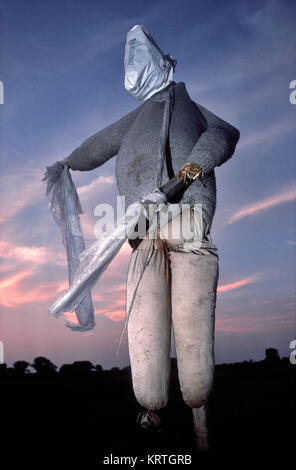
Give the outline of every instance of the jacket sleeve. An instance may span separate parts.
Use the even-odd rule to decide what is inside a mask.
[[[212,113],[200,105],[195,103],[199,111],[205,120],[206,129],[201,135],[191,152],[188,160],[196,163],[202,167],[204,173],[206,174],[213,170],[216,166],[220,166],[224,163],[234,154],[235,148],[240,136],[240,132],[236,128]]]
[[[132,111],[114,123],[91,136],[70,154],[64,161],[69,165],[72,170],[88,171],[98,167],[117,154],[121,145],[123,139],[127,133],[132,123],[143,106],[142,104]]]

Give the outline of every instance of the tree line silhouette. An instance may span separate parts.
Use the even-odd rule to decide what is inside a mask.
[[[130,366],[120,369],[117,367],[113,367],[109,370],[104,371],[102,366],[100,364],[94,365],[89,360],[75,361],[70,364],[64,364],[59,368],[49,359],[42,356],[38,356],[30,363],[24,360],[19,360],[14,362],[12,367],[8,367],[6,363],[0,364],[0,376],[23,376],[32,374],[41,376],[53,376],[58,374],[64,376],[85,375],[83,376],[89,375],[100,374],[104,372],[112,373],[125,372],[129,372]],[[30,369],[30,368],[33,369],[33,374]]]
[[[29,368],[33,369],[35,375],[46,377],[53,376],[58,374],[65,377],[76,376],[87,376],[105,374],[122,374],[131,375],[131,370],[130,365],[121,369],[118,367],[113,367],[108,370],[104,370],[101,364],[94,365],[89,360],[75,361],[70,364],[64,364],[59,368],[49,359],[43,356],[39,356],[35,358],[31,364],[24,360],[18,360],[13,363],[13,367],[8,367],[6,363],[0,364],[0,377],[6,376],[24,376],[32,373]],[[278,350],[274,348],[267,348],[265,351],[265,360],[254,362],[253,360],[245,361],[241,363],[231,363],[216,365],[216,369],[222,369],[228,366],[238,366],[242,367],[254,364],[261,366],[270,366],[282,364],[286,364],[289,362],[288,358],[280,358]],[[171,358],[171,369],[172,373],[177,373],[177,365],[176,358]]]

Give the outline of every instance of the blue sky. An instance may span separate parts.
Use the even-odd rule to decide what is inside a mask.
[[[5,360],[10,363],[21,358],[30,361],[38,355],[45,355],[58,364],[87,358],[106,367],[127,365],[129,361],[125,334],[117,364],[115,353],[124,318],[125,282],[130,250],[126,245],[95,288],[96,329],[84,334],[74,333],[65,327],[63,319],[50,318],[48,309],[67,280],[67,266],[59,232],[49,212],[41,180],[46,166],[66,157],[89,136],[116,120],[139,105],[125,92],[123,61],[126,32],[136,24],[144,24],[165,53],[170,53],[178,62],[174,79],[185,83],[191,98],[240,129],[241,137],[234,156],[217,170],[217,208],[212,230],[212,239],[219,246],[220,268],[216,317],[216,359],[217,363],[262,358],[267,347],[274,346],[286,357],[289,353],[289,343],[295,336],[295,202],[296,194],[295,149],[295,106],[289,102],[290,82],[296,79],[295,56],[295,3],[291,1],[149,1],[30,1],[1,1],[1,79],[4,84],[5,102],[0,106],[1,120],[1,283],[1,337],[5,346]],[[94,207],[101,202],[116,203],[117,190],[114,176],[115,158],[91,172],[72,172],[84,211],[82,222],[87,244],[94,240]]]

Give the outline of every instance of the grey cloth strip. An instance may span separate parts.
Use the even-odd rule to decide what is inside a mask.
[[[173,81],[170,87],[166,90],[156,95],[154,98],[152,96],[151,100],[156,101],[165,102],[164,109],[162,127],[161,133],[161,137],[159,149],[159,156],[156,175],[156,188],[160,189],[163,170],[166,154],[166,150],[169,128],[170,119],[171,113],[173,107],[174,95],[174,83]]]
[[[54,219],[59,226],[61,231],[63,244],[65,245],[67,254],[68,265],[69,285],[73,282],[76,273],[80,263],[80,254],[85,248],[84,240],[80,223],[79,215],[82,211],[78,195],[70,174],[68,165],[64,162],[58,162],[47,168],[43,180],[47,183],[46,194],[50,203],[50,209]],[[82,332],[93,329],[95,325],[94,316],[94,311],[90,292],[77,307],[75,312],[79,323],[67,322],[67,326],[73,330]]]

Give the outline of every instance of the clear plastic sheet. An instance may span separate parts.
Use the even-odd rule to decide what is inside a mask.
[[[59,315],[66,311],[71,311],[75,310],[90,292],[94,285],[98,280],[118,253],[125,241],[134,233],[134,229],[142,213],[148,215],[144,203],[145,199],[129,206],[124,216],[110,229],[102,233],[100,237],[87,249],[80,254],[79,261],[79,266],[69,288],[65,291],[49,309],[52,314]],[[158,191],[147,196],[149,201],[153,200],[155,207],[155,212],[157,212],[166,199],[165,195]],[[157,220],[150,212],[149,216],[152,221],[149,231],[155,230],[157,224]]]
[[[68,264],[68,270],[69,284],[71,285],[73,282],[80,263],[80,254],[84,251],[85,247],[79,216],[82,212],[82,210],[76,189],[71,177],[68,165],[64,162],[58,162],[47,168],[43,180],[47,185],[46,190],[46,194],[49,200],[49,205],[54,219],[59,226],[61,231],[63,243],[66,249]],[[77,319],[79,324],[67,322],[67,326],[75,331],[86,331],[94,328],[95,323],[93,306],[90,292],[75,306]],[[62,311],[53,312],[56,316],[60,315]],[[64,312],[69,310],[65,309]]]

